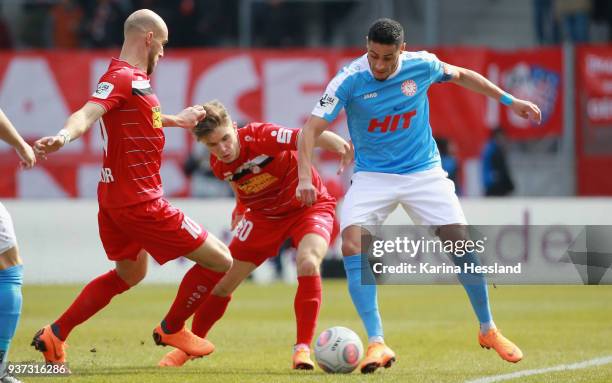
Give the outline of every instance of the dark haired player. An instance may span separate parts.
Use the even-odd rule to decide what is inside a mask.
[[[395,354],[384,342],[382,325],[377,303],[376,285],[361,284],[361,238],[364,225],[381,225],[390,213],[400,204],[415,223],[434,227],[440,239],[456,241],[467,239],[466,221],[452,183],[441,168],[439,153],[432,135],[429,119],[429,106],[427,91],[432,84],[450,82],[500,101],[519,116],[541,122],[541,113],[537,106],[528,101],[518,99],[505,92],[476,72],[444,63],[430,52],[405,52],[404,31],[399,22],[389,19],[380,19],[373,23],[368,32],[366,53],[342,69],[330,82],[303,129],[303,138],[299,147],[299,183],[295,195],[308,206],[318,199],[311,181],[312,152],[316,138],[329,127],[343,107],[346,111],[349,131],[355,150],[355,174],[340,211],[342,250],[350,295],[369,335],[369,347],[360,368],[363,373],[373,372],[380,367],[389,367],[395,359]],[[465,288],[480,324],[478,338],[481,346],[495,349],[504,360],[517,363],[522,357],[521,350],[501,334],[492,320],[486,282],[482,274],[458,274],[459,279]],[[452,258],[456,265],[475,261],[474,254]]]

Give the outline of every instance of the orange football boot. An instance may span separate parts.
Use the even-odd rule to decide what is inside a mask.
[[[360,367],[361,373],[365,374],[375,372],[379,367],[389,368],[396,360],[396,355],[390,348],[383,343],[379,342],[374,342],[368,345],[365,358],[362,361]]]
[[[207,340],[199,337],[194,334],[189,330],[184,327],[176,333],[171,334],[167,334],[162,330],[161,325],[156,327],[153,333],[153,337],[156,344],[164,346],[168,345],[180,349],[185,353],[192,356],[206,356],[213,352],[215,348],[213,344]]]
[[[184,365],[187,361],[192,360],[198,358],[187,354],[183,351],[179,349],[174,349],[168,353],[162,358],[158,364],[158,366],[163,367],[180,367]]]
[[[50,325],[47,325],[37,332],[32,340],[31,345],[38,351],[42,352],[46,363],[57,364],[62,364],[66,362],[66,355],[65,350],[67,346],[66,342],[59,339],[53,332]]]
[[[300,348],[295,350],[292,357],[292,368],[298,370],[314,370],[314,363],[310,356],[310,349],[306,348]]]
[[[512,342],[503,336],[498,329],[491,329],[485,334],[479,333],[478,338],[480,346],[488,349],[493,348],[501,358],[509,362],[516,363],[520,361],[523,357],[522,351]]]

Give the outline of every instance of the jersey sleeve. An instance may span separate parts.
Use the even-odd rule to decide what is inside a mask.
[[[430,78],[430,84],[445,82],[450,80],[450,74],[446,73],[445,68],[443,62],[439,60],[435,54],[426,51],[422,51],[418,53],[420,53],[425,63],[429,66]]]
[[[90,97],[88,101],[101,105],[107,112],[123,104],[131,93],[131,75],[125,70],[118,70],[120,71],[107,72],[101,77],[94,92]]]
[[[343,68],[329,83],[323,95],[317,102],[311,114],[324,119],[329,122],[332,122],[337,116],[343,107],[345,107],[349,98],[349,92],[350,80],[348,68]]]
[[[297,143],[300,129],[293,129],[284,127],[270,123],[264,123],[260,124],[252,124],[245,129],[251,129],[251,132],[247,132],[247,134],[251,133],[253,141],[252,146],[258,152],[269,155],[275,155],[283,151],[297,151]]]

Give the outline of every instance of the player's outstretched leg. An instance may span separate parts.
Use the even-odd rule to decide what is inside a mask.
[[[185,328],[185,320],[195,312],[202,302],[207,298],[214,287],[224,274],[211,271],[196,264],[188,271],[183,279],[174,302],[172,306],[162,322],[154,331],[154,337],[157,344],[161,344],[174,346],[188,354],[199,356],[209,355],[214,349],[214,346],[209,342],[196,336]]]
[[[344,265],[347,277],[348,287],[353,303],[366,329],[368,336],[368,346],[365,358],[361,361],[360,369],[362,373],[371,373],[382,367],[389,368],[396,361],[396,355],[384,342],[382,323],[377,302],[377,290],[375,280],[368,265],[363,268],[366,273],[367,280],[362,281],[362,264],[361,247],[362,229],[357,226],[349,226],[342,233],[342,248]]]
[[[10,344],[15,333],[21,312],[22,302],[22,294],[21,289],[22,283],[23,267],[19,259],[16,245],[8,249],[0,249],[0,376],[4,376],[8,354]],[[15,378],[6,376],[6,380]]]
[[[231,294],[239,285],[257,266],[253,263],[234,260],[231,268],[215,286],[212,290],[210,294],[196,309],[192,325],[192,333],[199,338],[205,338],[212,327],[224,314],[231,299]],[[179,367],[188,361],[197,357],[178,348],[166,354],[157,365],[164,367]]]
[[[231,294],[227,296],[218,296],[213,292],[200,304],[195,313],[192,325],[192,332],[196,337],[205,338],[212,327],[224,314],[231,300]],[[164,356],[158,364],[161,367],[179,367],[183,365],[188,361],[199,357],[198,356],[190,354],[179,348],[175,348]],[[209,341],[204,339],[211,347],[209,354],[214,351],[214,345]]]
[[[218,239],[209,233],[204,243],[197,249],[185,257],[197,263],[186,274],[182,281],[173,304],[161,324],[154,329],[153,336],[156,344],[165,346],[169,345],[175,347],[192,356],[204,356],[214,352],[214,345],[208,341],[195,335],[185,327],[185,322],[196,310],[205,296],[207,296],[224,274],[231,267],[232,261],[229,249]]]
[[[320,265],[328,249],[328,240],[318,234],[308,233],[299,241],[297,252],[296,261],[298,280],[298,286],[294,301],[294,308],[296,319],[297,334],[292,359],[292,369],[313,370],[315,365],[310,356],[311,352],[310,346],[314,338],[322,297],[322,291],[320,273]]]
[[[148,254],[142,250],[137,256],[136,260],[129,260],[116,261],[116,269],[98,277],[85,286],[79,295],[68,309],[64,312],[60,318],[51,324],[44,327],[36,333],[31,344],[37,350],[43,353],[44,358],[47,363],[66,363],[65,342],[72,329],[87,320],[108,305],[113,297],[124,292],[141,281],[146,275]]]
[[[459,273],[458,278],[464,287],[469,298],[474,311],[480,323],[480,330],[478,336],[478,340],[481,347],[489,349],[493,348],[501,358],[509,362],[515,363],[520,361],[523,356],[522,351],[513,343],[502,335],[495,325],[493,321],[491,312],[486,279],[482,273]],[[449,240],[454,241],[468,239],[467,227],[460,225],[449,225],[447,226],[442,226],[439,233],[440,239],[444,241]],[[466,254],[454,255],[452,259],[455,265],[461,266],[463,271],[463,264],[480,264],[479,260],[475,253],[471,252],[467,252]]]

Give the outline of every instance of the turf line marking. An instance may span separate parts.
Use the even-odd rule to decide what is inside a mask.
[[[612,356],[607,356],[605,357],[597,358],[571,364],[563,364],[541,369],[535,369],[519,371],[507,374],[490,376],[472,380],[465,381],[465,383],[491,383],[528,376],[560,371],[573,370],[608,364],[612,363]]]

